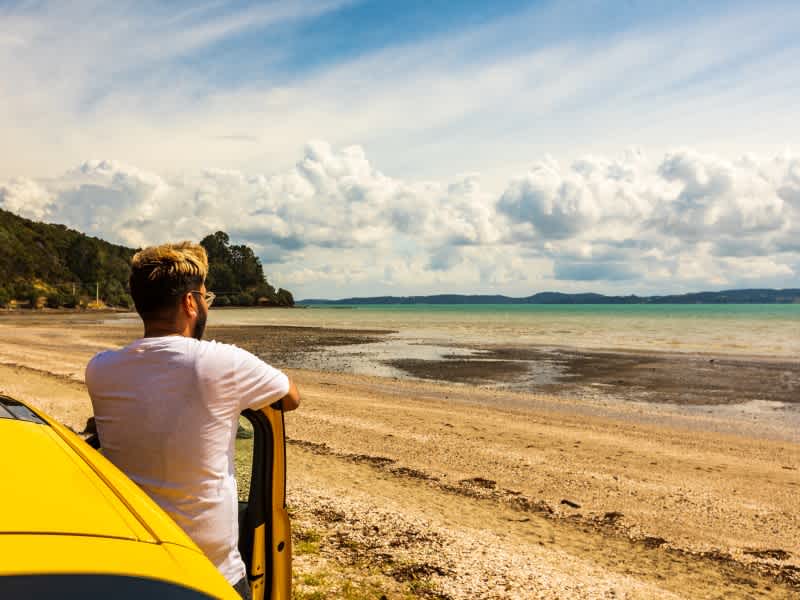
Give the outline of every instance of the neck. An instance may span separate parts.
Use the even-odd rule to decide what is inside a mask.
[[[186,325],[182,327],[176,323],[156,322],[144,322],[144,338],[171,336],[181,336],[190,337],[191,333],[190,328]]]

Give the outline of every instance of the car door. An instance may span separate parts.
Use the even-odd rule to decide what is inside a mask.
[[[291,539],[290,524],[285,500],[286,490],[286,459],[283,410],[278,402],[259,411],[245,410],[240,421],[245,423],[244,431],[252,433],[252,438],[245,435],[237,436],[237,476],[240,485],[239,520],[240,528],[239,549],[245,564],[254,600],[291,600]],[[249,475],[249,486],[246,481]]]

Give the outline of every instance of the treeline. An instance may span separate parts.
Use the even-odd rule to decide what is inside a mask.
[[[78,307],[93,302],[98,294],[107,306],[130,308],[133,304],[128,289],[129,266],[134,250],[85,235],[62,225],[35,222],[0,209],[0,308],[14,304],[31,307]]]
[[[99,296],[101,306],[129,309],[134,308],[128,285],[131,259],[136,250],[91,237],[62,225],[34,222],[0,208],[0,308],[15,306],[29,307],[74,308],[91,306]],[[289,290],[276,289],[267,282],[261,263],[250,248],[244,245],[231,245],[227,233],[219,232],[208,236],[201,242],[209,254],[210,266],[207,288],[218,293],[217,306],[252,306],[256,305],[293,306],[294,300]]]
[[[217,296],[215,306],[252,306],[256,305],[289,307],[295,305],[291,292],[282,288],[276,289],[268,283],[260,261],[251,248],[245,245],[232,245],[226,232],[219,231],[204,238],[200,243],[205,248],[209,258],[209,272],[206,283],[207,289],[214,291]]]

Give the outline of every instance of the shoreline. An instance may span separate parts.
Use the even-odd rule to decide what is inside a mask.
[[[790,353],[777,355],[742,352],[726,352],[715,350],[704,351],[677,349],[654,349],[631,346],[603,346],[599,345],[581,346],[548,342],[488,344],[482,345],[467,341],[459,342],[449,343],[454,348],[481,348],[494,346],[520,348],[534,348],[539,350],[609,354],[632,355],[647,357],[676,357],[744,360],[756,362],[778,362],[800,365],[800,360]],[[52,324],[58,326],[60,317],[71,316],[84,317],[90,320],[96,315],[102,316],[121,317],[126,320],[118,324],[122,327],[132,327],[128,320],[133,321],[138,329],[142,328],[136,311],[121,309],[48,309],[0,309],[0,327],[7,318],[7,324],[13,324],[14,317],[20,317],[24,320],[40,320],[43,325]],[[339,331],[355,335],[362,333],[387,335],[399,333],[397,329],[368,327],[334,327],[310,324],[274,324],[231,323],[219,324],[209,323],[208,332],[238,328],[273,330],[291,330],[296,329],[326,331]],[[318,308],[316,307],[280,307],[276,306],[254,307],[215,307],[214,311],[236,312],[257,308]],[[430,342],[438,344],[442,340],[436,339]]]
[[[284,365],[303,391],[303,407],[287,416],[290,498],[296,538],[295,578],[299,590],[323,570],[333,589],[344,580],[377,586],[391,599],[406,593],[429,598],[523,597],[529,592],[538,597],[764,597],[787,598],[800,592],[800,511],[795,500],[800,492],[800,443],[765,435],[747,417],[709,415],[690,406],[612,400],[601,394],[594,399],[416,379],[398,379],[292,368],[300,353],[323,354],[361,339],[364,349],[385,333],[350,329],[234,327],[209,327],[209,337],[224,337]],[[90,408],[82,381],[82,365],[98,349],[120,345],[139,335],[139,324],[100,324],[97,319],[45,319],[18,327],[0,319],[0,391],[27,400],[80,431]],[[724,419],[730,419],[731,431],[714,430]]]
[[[658,351],[582,350],[570,347],[538,347],[502,344],[431,346],[420,340],[396,340],[396,332],[388,329],[337,328],[296,325],[210,325],[205,338],[237,344],[280,368],[382,377],[389,380],[452,384],[469,388],[485,388],[502,392],[494,402],[511,407],[538,408],[537,396],[568,400],[572,409],[587,415],[612,415],[638,419],[644,423],[685,424],[714,431],[740,431],[745,434],[800,443],[800,361],[715,354],[703,355]],[[0,321],[0,349],[0,363],[40,367],[82,382],[84,364],[98,350],[123,345],[141,336],[141,325],[137,319],[107,319],[101,314],[47,315]],[[410,351],[428,353],[431,347],[436,351],[423,359],[396,358]],[[516,368],[507,378],[505,365]],[[407,370],[391,367],[400,361]],[[52,360],[60,353],[65,360]],[[380,349],[389,344],[389,353]],[[25,328],[13,327],[17,321]]]

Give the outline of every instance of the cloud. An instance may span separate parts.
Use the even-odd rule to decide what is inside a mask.
[[[743,284],[795,285],[800,265],[800,207],[795,199],[800,179],[800,159],[786,154],[773,157],[747,156],[732,160],[688,150],[674,151],[655,161],[634,150],[617,157],[590,156],[563,166],[550,158],[535,162],[527,172],[511,179],[500,195],[483,190],[479,174],[466,174],[448,182],[404,180],[386,175],[371,162],[361,146],[334,147],[322,140],[309,143],[293,167],[270,174],[250,174],[228,169],[210,169],[180,176],[155,173],[114,160],[90,160],[50,180],[18,178],[0,183],[0,207],[33,218],[62,223],[115,242],[137,246],[177,239],[199,239],[219,229],[229,232],[234,240],[254,245],[275,283],[293,288],[298,297],[388,293],[499,292],[524,295],[543,289],[589,290],[620,293],[666,292]]]
[[[48,216],[48,210],[52,200],[52,196],[46,188],[35,181],[21,176],[0,184],[0,206],[4,209],[15,213],[27,218],[40,220]]]
[[[514,226],[515,235],[520,239],[551,240],[564,240],[574,238],[591,229],[595,238],[626,240],[632,235],[631,225],[640,223],[652,213],[655,204],[664,197],[668,183],[654,174],[653,167],[638,151],[630,151],[621,159],[591,156],[575,161],[567,168],[563,168],[556,160],[550,159],[536,163],[526,175],[514,179],[499,199],[498,209]]]
[[[591,262],[579,262],[556,260],[554,267],[554,278],[558,280],[587,281],[615,281],[632,280],[636,278],[637,274],[629,264],[621,263]]]
[[[679,185],[679,193],[663,206],[657,218],[661,227],[681,237],[694,240],[727,234],[745,235],[750,234],[765,234],[779,230],[787,224],[787,211],[779,190],[786,194],[786,184],[792,169],[792,163],[783,166],[782,172],[774,173],[773,165],[763,165],[751,156],[734,163],[710,157],[705,157],[689,151],[682,151],[668,156],[659,167],[659,172],[664,179]],[[783,178],[776,187],[776,175]]]
[[[587,187],[585,179],[576,171],[563,175],[554,161],[536,164],[528,174],[513,181],[499,200],[498,209],[512,221],[519,224],[529,224],[540,239],[560,239],[572,237],[582,230],[592,226],[601,216],[601,208],[597,202],[599,195],[595,194]]]

